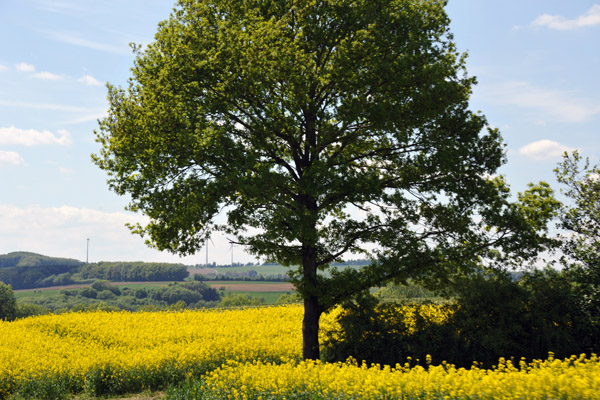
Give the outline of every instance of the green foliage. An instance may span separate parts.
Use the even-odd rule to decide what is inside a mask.
[[[15,300],[11,285],[8,285],[0,281],[0,320],[11,320],[15,318],[16,314],[16,300]]]
[[[324,345],[323,355],[324,361],[344,361],[349,357],[369,363],[377,363],[391,365],[404,362],[407,358],[424,360],[428,354],[438,356],[442,351],[448,355],[455,355],[456,350],[452,339],[456,334],[449,325],[437,324],[426,319],[421,311],[423,306],[419,304],[414,305],[415,311],[415,320],[406,318],[404,314],[398,311],[398,306],[393,303],[379,303],[378,299],[364,292],[354,300],[344,303],[344,309],[338,318],[339,329],[328,332]],[[456,308],[448,304],[439,307]]]
[[[15,400],[24,399],[28,399],[35,400],[39,399],[50,400],[56,400],[67,399],[71,397],[71,379],[67,376],[58,376],[50,374],[44,374],[31,379],[23,381],[19,386],[16,393],[12,396]]]
[[[18,318],[23,318],[31,316],[48,314],[52,312],[50,308],[35,304],[27,303],[17,302],[16,306],[16,310],[15,317]]]
[[[248,295],[244,294],[230,294],[223,297],[221,300],[219,305],[222,307],[232,307],[253,306],[257,306],[264,305],[264,299],[260,298],[252,297]]]
[[[439,324],[427,321],[421,310],[422,305],[416,305],[416,325],[412,326],[398,310],[395,304],[387,303],[377,304],[377,300],[370,296],[359,297],[357,301],[347,303],[339,318],[340,330],[328,336],[324,353],[325,358],[330,361],[341,361],[351,356],[357,359],[393,365],[410,357],[424,360],[427,354],[439,362],[443,360],[460,366],[469,367],[475,360],[491,367],[501,357],[543,358],[551,351],[561,358],[574,354],[597,352],[600,335],[592,320],[584,312],[568,273],[547,269],[524,274],[520,281],[514,281],[508,273],[495,271],[465,279],[456,288],[456,303],[442,306],[453,310],[452,316],[445,323]]]
[[[193,305],[200,302],[212,302],[217,301],[221,298],[216,289],[210,287],[204,283],[200,282],[191,282],[180,284],[175,283],[163,288],[151,290],[149,295],[151,299],[171,305],[175,304],[182,301],[187,305]]]
[[[71,276],[83,263],[74,259],[54,258],[33,253],[19,252],[0,255],[0,281],[11,284],[14,289],[20,289],[68,284],[72,282]]]
[[[416,284],[408,283],[405,285],[398,285],[391,282],[384,287],[378,290],[374,295],[383,302],[407,303],[424,302],[441,301],[442,297],[437,297],[434,292]]]
[[[82,265],[82,262],[74,259],[49,257],[34,253],[26,252],[13,252],[4,255],[0,255],[0,268],[23,267],[55,266],[70,267],[76,267]]]
[[[277,299],[276,304],[287,304],[298,303],[302,301],[302,298],[298,295],[299,294],[295,292],[293,293],[287,293],[283,294]]]
[[[98,293],[94,288],[90,287],[83,287],[78,290],[78,294],[83,297],[94,299],[98,297],[97,296]]]
[[[102,300],[113,300],[117,297],[116,296],[112,291],[108,290],[102,290],[97,293],[97,299]]]
[[[101,262],[93,264],[86,264],[80,268],[80,276],[84,279],[97,279],[113,281],[181,281],[188,277],[189,273],[186,266],[181,264],[156,263],[134,262]]]
[[[95,290],[96,292],[100,292],[107,291],[112,293],[113,295],[118,296],[121,294],[120,289],[116,286],[111,284],[111,282],[104,280],[95,280],[91,285],[91,289]]]
[[[560,217],[560,227],[568,231],[563,240],[562,250],[568,258],[562,260],[570,267],[572,276],[577,282],[581,300],[588,314],[595,319],[600,328],[600,166],[590,166],[588,158],[584,162],[578,152],[574,151],[571,155],[565,154],[563,161],[555,170],[558,181],[564,185],[563,193],[568,197],[571,202],[563,207]]]

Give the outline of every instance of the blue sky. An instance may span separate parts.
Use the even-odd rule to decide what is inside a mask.
[[[133,260],[183,262],[188,264],[205,263],[205,252],[184,258],[147,248],[140,237],[131,235],[124,224],[144,218],[124,211],[128,200],[108,190],[105,174],[90,162],[90,154],[98,151],[93,132],[107,108],[105,82],[123,86],[129,77],[133,59],[129,46],[131,42],[146,44],[152,40],[158,22],[169,17],[173,2],[166,0],[0,0],[0,170],[0,254],[21,250],[85,260],[87,239],[89,238],[89,260]],[[450,0],[447,10],[452,20],[451,28],[460,51],[468,51],[467,71],[478,78],[470,106],[485,113],[491,125],[500,129],[508,149],[508,162],[501,170],[515,192],[524,190],[528,182],[546,180],[558,189],[552,172],[563,152],[577,149],[597,165],[600,153],[600,78],[600,2],[580,0],[567,2],[552,0],[502,1]],[[209,261],[225,264],[232,260],[226,238],[215,236],[209,248]],[[252,257],[235,248],[234,261],[252,261]]]

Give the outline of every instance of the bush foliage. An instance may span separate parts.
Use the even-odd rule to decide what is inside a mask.
[[[404,360],[409,356],[422,361],[429,355],[435,360],[443,360],[468,368],[475,360],[489,366],[497,362],[500,357],[509,357],[533,359],[545,358],[550,351],[561,357],[577,354],[598,351],[600,339],[597,323],[587,314],[577,293],[577,287],[567,273],[548,269],[524,274],[519,281],[514,281],[508,273],[496,271],[475,276],[460,282],[455,289],[455,299],[443,306],[448,309],[448,319],[433,319],[427,314],[427,305],[415,305],[415,315],[408,319],[404,313],[398,313],[398,304],[380,303],[373,296],[364,295],[346,304],[338,319],[340,329],[329,333],[326,340],[325,359],[329,361],[342,361],[351,356],[358,360],[393,365]]]

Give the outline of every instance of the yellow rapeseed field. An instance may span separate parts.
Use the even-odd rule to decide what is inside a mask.
[[[12,394],[33,398],[55,398],[64,393],[86,392],[92,395],[114,394],[162,388],[187,381],[194,382],[194,390],[207,392],[205,398],[223,399],[236,398],[330,398],[483,399],[500,398],[507,399],[530,398],[534,399],[567,398],[593,399],[600,390],[600,364],[596,356],[556,360],[552,359],[514,366],[509,362],[501,362],[495,370],[458,369],[450,365],[422,367],[369,367],[351,362],[343,364],[326,364],[300,361],[302,305],[242,309],[171,312],[96,312],[38,316],[10,322],[0,321],[0,399],[10,398]],[[447,312],[433,305],[420,312],[435,321],[443,321]],[[334,329],[337,310],[322,318],[322,332]],[[407,305],[399,308],[409,321],[414,309]]]
[[[426,369],[420,366],[409,368],[398,365],[394,368],[360,365],[354,362],[327,364],[316,362],[291,362],[279,365],[256,362],[242,364],[233,362],[208,374],[199,390],[206,398],[221,399],[272,399],[299,398],[322,399],[525,399],[531,400],[552,399],[598,399],[600,395],[600,362],[595,355],[589,358],[582,356],[557,361],[551,357],[547,360],[538,360],[528,364],[523,361],[516,367],[509,361],[501,360],[497,367],[491,370],[455,368],[451,365],[430,366]]]
[[[128,371],[136,371],[142,379],[154,380],[158,370],[168,367],[171,372],[211,370],[229,360],[249,361],[254,360],[278,361],[299,358],[301,353],[301,331],[302,309],[299,305],[231,310],[132,313],[128,312],[97,312],[39,316],[10,322],[0,322],[0,398],[10,390],[9,385],[19,385],[20,381],[34,380],[42,376],[60,376],[83,386],[88,378],[102,370],[110,371],[110,376],[101,376],[102,381],[126,379],[130,381],[136,378]]]

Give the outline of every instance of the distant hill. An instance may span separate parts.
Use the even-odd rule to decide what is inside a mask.
[[[115,281],[181,281],[188,277],[189,273],[186,266],[182,264],[134,262],[101,262],[89,264],[74,259],[50,257],[30,252],[14,252],[0,256],[0,281],[11,285],[13,289],[23,289],[66,285],[76,283],[92,281],[96,279]]]
[[[84,263],[74,259],[50,257],[30,252],[14,252],[0,256],[0,280],[11,285],[13,289],[19,289],[66,284],[72,283],[71,274],[77,271]]]
[[[81,261],[68,258],[59,258],[46,256],[30,252],[11,252],[11,253],[0,255],[0,268],[27,267],[52,266],[65,266],[76,267],[84,264]]]

